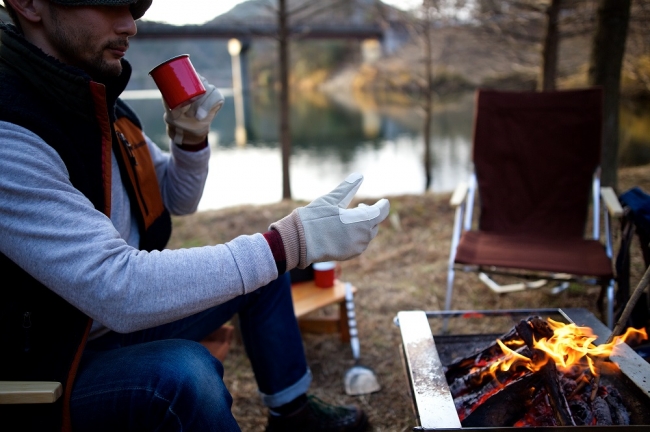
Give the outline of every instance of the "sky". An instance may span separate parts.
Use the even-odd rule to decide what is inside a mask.
[[[154,0],[152,5],[142,19],[146,20],[159,21],[177,25],[190,24],[202,24],[221,14],[225,13],[244,0]],[[413,4],[414,0],[384,0],[384,2],[398,7],[403,7],[410,4]]]
[[[228,11],[238,4],[247,0],[154,0],[152,5],[143,17],[144,20],[159,21],[177,25],[192,24],[202,24]],[[415,3],[413,2],[421,3],[421,0],[384,0],[385,3],[398,7],[405,8]]]
[[[178,25],[187,24],[201,24],[210,20],[215,17],[228,11],[238,4],[245,0],[154,0],[151,6],[142,19],[148,20],[165,22]]]

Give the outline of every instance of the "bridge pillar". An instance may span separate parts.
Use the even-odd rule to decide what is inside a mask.
[[[234,99],[236,123],[235,128],[235,140],[237,145],[245,145],[247,140],[247,135],[245,125],[245,116],[244,97],[248,95],[249,87],[247,52],[250,45],[248,42],[243,43],[239,40],[234,38],[229,40],[228,45],[228,51],[231,56],[232,68],[233,96]]]
[[[373,63],[380,59],[382,55],[382,47],[380,42],[376,39],[364,39],[361,44],[361,49],[362,61],[365,63]]]

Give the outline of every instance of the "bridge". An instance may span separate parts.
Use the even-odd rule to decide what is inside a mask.
[[[249,40],[258,37],[276,37],[278,33],[278,25],[263,23],[252,25],[198,25],[177,26],[148,22],[143,22],[138,25],[138,39],[150,38],[148,39],[209,38]],[[360,40],[371,39],[383,40],[386,31],[378,25],[341,25],[305,24],[303,25],[292,26],[288,29],[290,37],[317,39],[356,39]]]

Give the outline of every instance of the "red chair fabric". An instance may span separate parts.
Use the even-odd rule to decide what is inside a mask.
[[[612,277],[612,265],[602,245],[597,241],[584,239],[592,189],[593,174],[599,165],[602,139],[602,89],[590,89],[547,92],[509,92],[481,90],[477,93],[473,154],[480,206],[478,231],[470,231],[462,233],[455,259],[456,263],[540,271],[568,273],[583,276]]]

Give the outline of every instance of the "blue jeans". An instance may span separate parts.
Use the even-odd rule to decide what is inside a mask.
[[[198,342],[238,313],[242,336],[264,404],[272,408],[286,403],[307,391],[311,381],[311,374],[307,366],[302,341],[293,310],[289,274],[287,273],[268,285],[248,294],[184,319],[157,327],[128,334],[110,333],[88,343],[80,364],[71,398],[71,414],[73,429],[77,431],[240,431],[231,412],[232,399],[223,382],[223,365]]]

